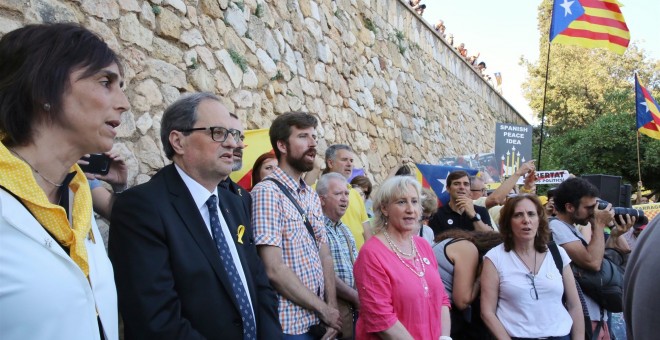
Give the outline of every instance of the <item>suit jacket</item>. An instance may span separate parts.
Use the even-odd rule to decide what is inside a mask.
[[[123,317],[126,340],[137,339],[243,339],[243,331],[241,317],[227,273],[223,266],[215,244],[190,193],[173,165],[168,165],[160,171],[148,182],[130,189],[118,196],[112,211],[109,244],[109,254],[114,266],[119,300],[119,309]],[[276,295],[269,283],[263,264],[257,254],[249,218],[244,212],[241,201],[235,199],[232,193],[225,190],[218,190],[222,213],[232,234],[236,236],[238,226],[242,224],[246,227],[241,243],[234,240],[244,271],[256,319],[258,338],[281,338],[282,330],[278,319]]]
[[[89,279],[85,276],[78,266],[56,241],[21,203],[5,190],[0,189],[0,336],[3,340],[26,339],[74,339],[78,340],[99,339],[99,327],[97,316],[101,319],[105,339],[114,340],[118,338],[117,298],[111,263],[107,256],[102,237],[97,227],[95,219],[90,220],[94,241],[89,238],[85,239],[89,268]]]
[[[242,187],[236,183],[229,177],[220,183],[220,188],[225,189],[236,195],[233,197],[239,199],[242,203],[243,207],[245,208],[245,212],[247,216],[251,216],[252,206],[252,201],[251,194],[246,190]]]

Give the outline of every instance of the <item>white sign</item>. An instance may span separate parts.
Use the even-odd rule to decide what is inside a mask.
[[[556,170],[554,171],[535,171],[536,179],[535,184],[558,184],[564,181],[569,178],[569,172],[566,170]],[[524,184],[524,179],[527,175],[519,178],[517,184],[521,185]]]

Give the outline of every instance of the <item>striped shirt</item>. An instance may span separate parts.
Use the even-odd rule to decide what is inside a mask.
[[[328,244],[333,257],[334,271],[339,278],[350,287],[355,288],[355,285],[353,271],[353,265],[357,256],[357,247],[353,236],[351,232],[345,224],[341,222],[334,222],[324,215],[325,226],[328,239]]]
[[[255,241],[257,245],[267,245],[280,247],[282,251],[283,262],[295,273],[303,284],[323,300],[324,282],[323,270],[317,246],[305,225],[302,217],[295,206],[276,184],[268,180],[264,180],[256,185],[251,193],[253,198],[252,215],[252,224],[255,235]],[[311,224],[318,243],[329,243],[323,224],[320,199],[315,191],[301,180],[297,183],[279,168],[275,168],[274,172],[265,178],[274,178],[283,184],[292,194],[306,213],[307,217]],[[278,309],[279,317],[284,333],[294,335],[306,333],[310,326],[321,322],[315,313],[295,304],[278,293],[279,305]]]

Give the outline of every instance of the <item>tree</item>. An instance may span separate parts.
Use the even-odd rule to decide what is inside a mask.
[[[544,169],[565,169],[577,175],[588,174],[605,174],[621,176],[625,182],[632,184],[636,189],[638,178],[636,139],[637,135],[635,117],[630,114],[605,114],[586,126],[566,130],[561,134],[551,136],[544,145],[543,155]],[[660,193],[660,141],[643,135],[640,138],[640,161],[643,183],[646,188]]]
[[[582,47],[553,44],[550,51],[550,62],[545,109],[545,123],[553,128],[556,134],[572,128],[586,125],[602,115],[634,111],[634,73],[637,72],[644,83],[657,98],[660,94],[660,62],[647,57],[646,52],[632,42],[626,53],[622,56],[605,49],[587,49]],[[522,85],[524,93],[537,117],[541,118],[546,74],[546,60],[548,53],[548,40],[552,1],[544,0],[539,6],[539,29],[541,36],[539,43],[540,52],[539,61],[535,63],[521,59],[521,63],[528,68],[528,78]]]

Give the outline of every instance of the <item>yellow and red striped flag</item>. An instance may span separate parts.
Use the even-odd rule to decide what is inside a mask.
[[[660,139],[660,108],[655,100],[647,89],[640,84],[639,76],[636,73],[635,78],[636,102],[636,106],[637,128],[639,132],[655,139]]]
[[[620,3],[616,0],[554,0],[550,34],[550,42],[594,48],[607,48],[619,54],[623,54],[629,45],[630,33],[620,9]]]
[[[231,179],[245,189],[250,190],[252,186],[252,167],[257,158],[261,155],[272,150],[272,148],[269,137],[269,129],[259,129],[255,130],[245,130],[245,139],[244,141],[247,146],[244,150],[243,159],[243,166],[240,170],[232,172],[230,176]]]

